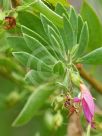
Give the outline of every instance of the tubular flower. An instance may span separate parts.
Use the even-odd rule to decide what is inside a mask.
[[[85,116],[87,120],[91,125],[93,127],[94,127],[93,120],[93,118],[95,110],[95,106],[92,95],[91,94],[89,90],[84,84],[80,84],[81,96],[82,105],[84,113]]]

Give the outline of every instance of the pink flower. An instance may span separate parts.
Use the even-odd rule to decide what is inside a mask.
[[[87,120],[91,125],[93,128],[94,126],[94,124],[93,119],[95,110],[95,106],[92,95],[91,94],[89,90],[84,84],[80,84],[81,96],[81,98],[76,97],[73,99],[75,103],[82,103],[82,107],[83,107],[84,114]]]
[[[82,105],[84,113],[84,114],[87,120],[91,125],[93,128],[94,123],[93,125],[93,118],[95,110],[95,106],[92,95],[91,94],[89,90],[84,84],[80,84],[81,96]]]

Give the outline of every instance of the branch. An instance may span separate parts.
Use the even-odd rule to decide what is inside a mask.
[[[81,125],[79,116],[75,113],[70,117],[68,125],[68,131],[67,129],[68,133],[67,131],[68,136],[82,136],[83,134],[82,125]]]
[[[102,83],[98,81],[89,74],[88,75],[87,71],[84,70],[82,65],[81,64],[77,64],[77,67],[79,71],[81,76],[91,84],[98,92],[102,94]]]

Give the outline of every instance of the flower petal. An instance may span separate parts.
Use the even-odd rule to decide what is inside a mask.
[[[82,94],[82,99],[84,99],[87,104],[88,107],[93,117],[95,110],[95,106],[92,95],[91,94],[89,90],[84,84],[80,84],[80,86]]]
[[[81,99],[77,97],[76,97],[72,100],[75,100],[73,101],[77,103],[81,102]]]
[[[82,105],[84,113],[85,116],[88,122],[91,123],[92,122],[92,118],[93,116],[91,113],[89,108],[84,98],[82,100]]]

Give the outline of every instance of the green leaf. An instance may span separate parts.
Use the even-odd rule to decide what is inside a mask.
[[[86,22],[83,24],[83,25],[80,36],[79,41],[79,48],[77,54],[79,56],[80,56],[84,53],[82,52],[85,52],[86,47],[87,49],[89,39],[89,35],[88,26]]]
[[[50,26],[54,29],[57,34],[59,34],[59,32],[57,28],[47,17],[42,14],[40,14],[41,19],[44,29],[46,33],[47,36],[48,32],[48,26]]]
[[[78,44],[77,43],[77,39],[78,25],[78,17],[74,8],[73,8],[71,5],[70,10],[69,20],[72,26],[73,31],[74,35],[74,45]]]
[[[100,18],[98,19],[101,19],[100,21],[101,21],[102,24],[102,14],[101,15],[102,4],[102,0],[97,0],[91,1],[93,0],[89,1],[90,3],[93,7],[96,12],[98,17]]]
[[[95,49],[96,48],[101,46],[102,42],[102,26],[100,22],[98,17],[95,12],[92,8],[88,3],[88,2],[84,0],[81,12],[81,14],[84,20],[86,20],[88,24],[90,37],[89,38],[89,44],[88,49],[91,50]]]
[[[68,90],[69,82],[68,83],[69,79],[69,75],[67,74],[65,74],[65,76],[62,82],[57,82],[60,87],[66,90]]]
[[[92,64],[97,65],[98,64],[102,64],[102,47],[97,49],[96,49],[88,54],[84,56],[81,58],[81,62],[87,64]]]
[[[43,26],[40,19],[36,16],[33,14],[29,12],[26,12],[22,11],[24,12],[19,12],[18,16],[20,24],[25,26],[32,30],[33,31],[34,31],[44,38],[45,39],[47,40],[47,38],[43,28]]]
[[[70,6],[69,5],[68,1],[64,0],[45,0],[48,2],[55,6],[56,6],[57,3],[59,3],[65,6],[66,7]]]
[[[51,20],[54,24],[60,27],[64,26],[63,25],[63,21],[62,17],[57,14],[46,5],[45,5],[43,1],[39,0],[35,0],[37,1],[30,2],[29,4],[24,4],[23,6],[19,6],[17,9],[17,11],[21,11],[27,9],[25,8],[29,8],[30,5],[34,10],[35,12],[34,13],[37,11],[40,13],[44,14],[47,18]]]
[[[77,37],[77,41],[79,44],[79,40],[81,32],[83,26],[83,22],[84,23],[82,18],[79,14],[78,16],[78,32]]]
[[[23,37],[15,36],[11,36],[13,37],[7,37],[8,43],[9,43],[9,47],[14,49],[14,51],[22,51],[31,52],[29,48],[27,46],[26,42],[25,42]]]
[[[64,56],[64,50],[65,52],[64,45],[62,39],[62,38],[58,29],[50,20],[43,15],[41,13],[41,18],[44,29],[47,35],[49,34],[49,27],[51,27],[51,34],[52,32],[54,36],[58,42],[61,49],[60,50],[63,54]],[[50,38],[49,37],[49,39],[50,39]]]
[[[43,46],[39,41],[32,37],[25,34],[23,34],[25,40],[28,46],[31,50],[32,51],[32,55],[38,58],[44,62],[45,63],[49,65],[51,65],[55,64],[56,60],[50,53],[46,48],[46,47]]]
[[[37,8],[37,12],[38,11],[44,15],[56,25],[60,27],[64,26],[63,25],[63,21],[62,17],[57,14],[47,6],[40,0],[38,0],[35,2],[37,3],[33,5],[34,9],[36,10]]]
[[[56,74],[60,75],[64,75],[65,71],[64,68],[64,64],[60,61],[59,61],[54,65],[53,70],[53,72]]]
[[[24,26],[22,26],[22,33],[24,33],[32,37],[34,37],[36,40],[38,40],[41,44],[44,45],[47,49],[52,54],[52,56],[55,56],[56,57],[55,52],[53,50],[51,46],[51,44],[49,40],[46,41],[44,38],[40,36],[39,34]],[[48,39],[48,38],[47,39]]]
[[[58,35],[56,32],[52,27],[48,26],[48,30],[50,34],[51,32],[51,35],[53,35],[59,44],[59,50],[64,56],[65,51],[64,44],[61,36],[60,33]]]
[[[27,68],[29,68],[34,69],[38,71],[51,72],[52,70],[52,68],[47,65],[43,62],[34,56],[28,53],[21,51],[23,52],[13,52],[14,57],[23,65]]]
[[[67,10],[62,4],[58,3],[57,4],[55,8],[55,12],[61,16],[63,16],[64,13],[66,17],[69,18],[68,11]]]
[[[26,124],[30,119],[31,121],[31,119],[34,115],[42,106],[48,98],[54,91],[55,90],[55,86],[54,85],[46,84],[41,86],[40,86],[35,90],[34,91],[29,98],[23,109],[16,119],[13,123],[13,126],[20,126]]]
[[[22,30],[22,33],[24,33],[32,37],[33,37],[39,41],[45,46],[47,46],[45,47],[49,46],[48,39],[47,41],[37,33],[34,31],[30,29],[25,26],[21,26]]]
[[[66,16],[62,17],[64,18],[64,34],[62,33],[64,35],[62,35],[65,46],[66,50],[67,53],[68,49],[71,49],[73,47],[74,43],[74,35],[71,23],[69,21]]]
[[[33,84],[34,86],[38,85],[37,86],[42,83],[47,82],[49,82],[49,79],[51,82],[51,78],[52,74],[51,72],[45,72],[39,71],[31,70],[26,74],[25,79],[29,84]]]
[[[78,54],[79,44],[77,44],[74,46],[73,47],[70,53],[71,56],[74,63],[74,58],[75,60],[79,57],[77,56],[80,56],[80,54]]]
[[[54,30],[52,27],[48,26],[49,38],[53,48],[58,58],[64,60],[63,53],[64,55],[63,51],[64,53],[63,49],[64,51],[63,47],[64,49],[63,45],[64,47],[63,43],[62,45],[60,39],[58,35]]]
[[[62,52],[64,54],[64,45],[63,45],[63,42],[60,33],[58,29],[47,17],[41,14],[41,20],[45,31],[46,33],[48,35],[51,43],[51,44],[53,44],[51,39],[52,39],[51,36],[53,34],[54,37],[54,36],[57,42],[58,42],[57,47],[55,46],[54,48],[56,50],[55,47],[57,48],[59,46],[59,51]],[[50,33],[51,33],[51,34]],[[51,39],[50,38],[51,38]],[[59,45],[58,44],[59,44]],[[52,45],[53,46],[53,45]]]

